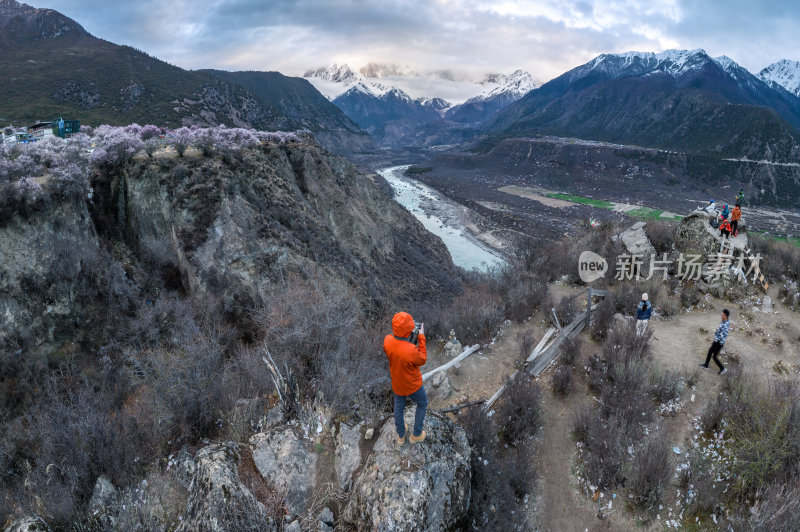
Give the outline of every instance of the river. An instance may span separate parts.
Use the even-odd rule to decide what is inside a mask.
[[[478,269],[484,271],[504,263],[503,259],[469,234],[462,224],[464,207],[448,199],[432,188],[403,174],[409,165],[388,167],[377,172],[387,180],[395,193],[395,200],[403,206],[422,222],[426,229],[442,239],[449,251],[454,264],[468,270]]]

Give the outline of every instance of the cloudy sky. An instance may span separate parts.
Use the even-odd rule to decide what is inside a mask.
[[[670,48],[703,48],[713,56],[727,55],[754,72],[781,58],[800,60],[800,2],[769,0],[503,0],[144,0],[121,2],[103,0],[29,0],[32,6],[53,8],[77,20],[92,34],[116,43],[130,45],[184,68],[276,70],[298,76],[308,69],[343,61],[358,68],[370,61],[408,65],[420,71],[451,70],[473,76],[524,68],[544,82],[604,52],[659,51]]]

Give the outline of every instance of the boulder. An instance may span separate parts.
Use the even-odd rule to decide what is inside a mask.
[[[450,397],[453,393],[453,389],[447,376],[446,371],[442,371],[433,375],[426,384],[426,390],[430,398],[434,400],[444,400]]]
[[[318,516],[318,520],[323,523],[329,525],[335,525],[334,515],[332,511],[327,507],[325,507]]]
[[[20,518],[14,521],[5,528],[3,532],[49,532],[50,528],[41,518],[32,516],[25,516],[27,517]]]
[[[360,445],[360,426],[351,426],[341,423],[338,436],[336,437],[335,468],[337,474],[340,490],[345,491],[349,489],[352,479],[353,474],[360,464],[361,460]]]
[[[445,344],[442,349],[442,354],[445,359],[451,359],[455,357],[460,354],[463,350],[463,346],[458,340],[455,335],[455,331],[451,330],[448,340]]]
[[[261,476],[270,484],[282,491],[286,492],[286,505],[291,515],[300,515],[306,512],[315,482],[316,455],[308,450],[303,440],[290,427],[283,430],[256,434],[250,439],[254,463]]]
[[[382,428],[372,454],[354,483],[351,496],[343,514],[344,521],[353,525],[359,530],[424,531],[438,531],[451,530],[467,511],[470,494],[470,449],[464,429],[441,414],[430,412],[425,422],[426,441],[413,445],[407,443],[402,447],[397,446],[393,419],[389,419]],[[414,409],[407,409],[406,419],[410,427],[413,422]]]
[[[647,276],[649,270],[650,256],[656,254],[656,250],[652,245],[647,236],[644,229],[647,224],[644,222],[638,222],[618,235],[619,239],[624,245],[630,255],[640,255],[646,269],[638,273],[643,276]]]
[[[273,519],[267,515],[266,509],[240,480],[237,467],[239,454],[235,443],[224,443],[210,445],[198,451],[195,457],[196,470],[190,486],[186,513],[177,529],[178,532],[212,532],[232,530],[254,530],[273,531],[277,530]]]
[[[761,310],[766,313],[772,313],[773,311],[773,303],[770,297],[768,296],[764,296],[762,300],[762,308]]]
[[[100,475],[95,484],[92,496],[89,503],[88,509],[91,514],[104,512],[113,501],[117,493],[116,489],[110,480],[106,475]]]

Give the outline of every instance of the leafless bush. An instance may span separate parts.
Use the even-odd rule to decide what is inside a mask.
[[[680,374],[673,370],[657,367],[652,370],[650,381],[650,389],[652,397],[658,402],[662,403],[679,397],[683,382]]]
[[[572,366],[580,354],[582,349],[582,340],[576,336],[572,338],[566,338],[561,345],[560,354],[560,364]]]
[[[498,432],[502,440],[512,445],[516,445],[531,437],[537,432],[541,419],[541,392],[537,383],[533,381],[523,372],[519,372],[510,382],[500,401],[495,414],[498,426]]]
[[[702,295],[698,288],[694,284],[688,285],[683,285],[680,293],[680,300],[681,304],[684,308],[688,308],[696,305],[700,303]]]
[[[572,366],[566,365],[559,365],[554,372],[552,380],[552,389],[555,394],[561,396],[565,396],[569,394],[572,384],[572,373],[573,371]]]
[[[508,319],[516,321],[522,321],[534,314],[536,310],[540,309],[547,298],[547,285],[538,276],[524,270],[519,266],[505,268],[501,273],[501,280],[498,287],[501,291],[502,297],[505,302],[505,314]]]
[[[524,509],[525,494],[529,494],[535,484],[536,477],[533,462],[534,447],[530,445],[521,445],[517,447],[508,447],[497,442],[496,433],[495,416],[488,418],[480,408],[471,408],[461,416],[464,423],[472,450],[471,458],[472,468],[470,504],[467,515],[468,530],[484,530],[517,529],[525,523],[527,513]]]
[[[343,282],[331,281],[315,274],[306,279],[288,279],[274,286],[268,297],[269,305],[260,311],[256,319],[260,325],[262,339],[269,348],[279,366],[287,365],[298,379],[302,390],[311,398],[319,391],[323,392],[326,402],[334,409],[347,409],[356,397],[376,394],[386,381],[385,358],[382,353],[382,339],[390,330],[390,326],[383,329],[366,326],[357,298]]]
[[[601,340],[605,338],[613,325],[613,317],[615,313],[615,302],[612,294],[608,293],[598,304],[598,306],[592,314],[591,333],[592,338],[596,340]]]
[[[624,467],[627,455],[624,423],[620,423],[613,417],[606,419],[596,416],[591,418],[586,431],[586,446],[587,452],[583,456],[583,468],[588,481],[604,490],[613,488],[621,484],[624,479]]]
[[[639,510],[651,518],[655,516],[658,511],[669,483],[670,477],[673,470],[670,447],[666,439],[659,437],[653,437],[648,440],[643,448],[638,451],[632,463],[630,478],[630,489],[634,497],[633,501]]]
[[[517,333],[516,339],[517,341],[519,358],[524,360],[530,355],[536,342],[532,331],[527,329]]]
[[[653,220],[648,222],[645,231],[651,243],[660,257],[663,252],[670,252],[672,248],[676,226],[674,222]]]
[[[749,524],[750,529],[759,532],[789,532],[800,530],[800,479],[795,479],[792,483],[785,485],[776,483],[756,493],[756,502],[751,513]]]

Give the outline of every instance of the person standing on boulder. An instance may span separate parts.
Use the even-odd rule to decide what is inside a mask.
[[[642,300],[638,303],[636,311],[636,317],[637,321],[636,326],[636,332],[637,336],[641,336],[646,330],[652,311],[651,303],[649,302],[647,293],[642,293]]]
[[[734,208],[731,214],[731,226],[732,236],[737,236],[738,232],[738,227],[739,221],[741,217],[741,207],[739,203],[737,203]]]
[[[394,415],[399,445],[403,445],[408,431],[404,418],[406,399],[411,399],[416,405],[415,419],[413,433],[409,435],[409,441],[413,444],[423,441],[427,437],[423,427],[428,401],[423,384],[420,368],[427,362],[426,342],[424,331],[424,324],[421,324],[415,338],[416,327],[412,316],[406,312],[400,312],[394,315],[392,322],[393,334],[385,336],[384,349],[390,364],[391,383],[394,396]]]
[[[721,317],[722,321],[715,333],[714,340],[708,351],[707,357],[705,362],[699,366],[707,371],[709,368],[709,363],[712,356],[715,362],[720,369],[718,373],[720,375],[724,375],[727,371],[721,363],[717,356],[720,352],[728,336],[730,324],[729,321],[729,315],[730,313],[728,309],[723,309]]]

